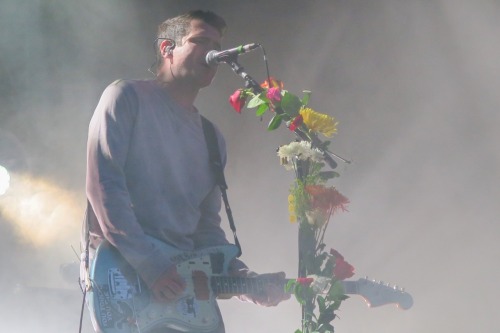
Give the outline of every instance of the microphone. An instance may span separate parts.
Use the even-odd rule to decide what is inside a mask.
[[[261,46],[257,43],[250,43],[252,44],[243,45],[230,49],[220,51],[212,50],[208,52],[205,59],[207,64],[211,66],[217,65],[222,62],[224,62],[230,58],[230,57],[249,52]]]

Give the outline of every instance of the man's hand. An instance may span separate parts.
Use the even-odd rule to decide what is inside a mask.
[[[174,266],[163,274],[155,282],[151,288],[153,294],[157,301],[164,302],[171,302],[177,300],[182,294],[186,287],[186,283],[182,277],[178,274],[176,268]]]
[[[262,274],[256,274],[250,271],[246,276],[259,279],[264,280],[263,293],[255,294],[249,294],[241,296],[240,299],[250,301],[256,304],[268,307],[278,305],[282,301],[290,299],[290,294],[285,293],[284,289],[285,277],[285,273],[283,272],[272,273]],[[241,272],[233,275],[242,276]]]

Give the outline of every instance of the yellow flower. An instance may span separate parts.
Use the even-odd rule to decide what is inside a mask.
[[[310,108],[302,107],[299,114],[303,117],[304,124],[308,127],[310,131],[320,133],[328,137],[330,137],[337,132],[337,127],[338,123],[335,118],[315,111]]]
[[[295,198],[293,194],[289,194],[288,199],[288,204],[289,215],[290,213],[289,219],[291,223],[295,223],[296,222],[295,207]]]

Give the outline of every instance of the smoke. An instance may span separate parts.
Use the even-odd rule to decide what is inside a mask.
[[[224,43],[227,48],[256,41],[265,47],[272,75],[284,81],[286,89],[298,94],[303,90],[312,90],[311,108],[333,115],[339,122],[339,133],[332,139],[332,151],[354,161],[350,166],[338,161],[341,177],[333,184],[352,201],[348,211],[333,218],[326,236],[327,245],[336,248],[356,267],[357,277],[367,276],[404,286],[415,298],[414,308],[402,312],[391,306],[369,309],[357,295],[346,301],[334,323],[337,332],[469,332],[481,325],[482,332],[496,332],[495,315],[499,269],[495,266],[499,247],[498,211],[500,164],[498,125],[499,121],[500,51],[497,40],[500,30],[500,7],[496,1],[336,1],[141,1],[72,1],[42,0],[23,2],[8,0],[0,4],[0,77],[0,130],[14,135],[27,162],[22,176],[14,174],[11,181],[12,192],[0,198],[1,211],[0,278],[9,291],[0,303],[4,331],[29,332],[77,331],[81,297],[76,282],[66,281],[59,272],[61,265],[77,261],[71,246],[78,248],[80,224],[84,214],[85,145],[88,122],[104,86],[119,78],[144,78],[154,58],[152,46],[157,23],[192,8],[210,9],[222,15],[230,25]],[[280,167],[275,148],[294,139],[286,129],[266,132],[267,116],[261,121],[250,112],[235,115],[226,101],[230,94],[245,83],[226,66],[221,65],[214,84],[201,92],[196,104],[203,114],[216,123],[226,137],[229,155],[226,175],[229,185],[229,196],[243,248],[243,259],[255,272],[285,271],[290,278],[297,274],[296,225],[288,223],[287,194],[293,175]],[[220,302],[228,332],[293,332],[300,324],[300,309],[293,299],[271,310],[236,301]],[[257,81],[263,81],[267,72],[258,51],[240,57],[240,62]],[[86,314],[86,332],[91,332]]]
[[[21,241],[36,247],[42,247],[74,237],[75,227],[81,221],[84,208],[81,198],[77,199],[77,195],[43,179],[38,179],[31,176],[14,174],[7,193],[0,198],[0,212],[6,221],[10,222]]]

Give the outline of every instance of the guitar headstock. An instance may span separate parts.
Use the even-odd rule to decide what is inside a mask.
[[[407,310],[413,306],[413,299],[411,295],[397,286],[390,286],[389,284],[385,284],[381,281],[370,280],[367,278],[362,278],[357,281],[355,281],[357,289],[357,294],[361,295],[365,300],[369,307],[375,307],[388,304],[396,304],[398,308]]]

